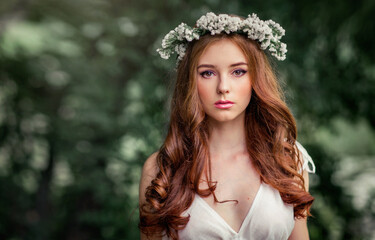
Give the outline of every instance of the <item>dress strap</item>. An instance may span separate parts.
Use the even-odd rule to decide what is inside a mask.
[[[303,159],[303,163],[302,170],[307,170],[307,172],[311,173],[315,173],[316,168],[314,163],[311,157],[307,152],[305,148],[297,141],[296,140],[296,145],[298,149],[302,155]]]

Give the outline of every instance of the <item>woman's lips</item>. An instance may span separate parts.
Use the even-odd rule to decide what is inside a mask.
[[[234,104],[233,102],[226,100],[227,101],[218,100],[220,101],[215,102],[215,107],[219,108],[220,109],[227,109],[233,106]]]

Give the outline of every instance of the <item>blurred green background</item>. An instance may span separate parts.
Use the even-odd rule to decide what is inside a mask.
[[[155,52],[165,34],[182,22],[192,25],[205,12],[232,13],[244,16],[255,11],[262,20],[273,19],[286,29],[285,41],[288,45],[287,59],[283,62],[273,62],[286,93],[287,102],[297,120],[300,141],[312,156],[317,166],[317,174],[310,177],[312,194],[316,198],[312,211],[314,217],[309,219],[310,239],[375,239],[375,100],[375,29],[373,17],[375,13],[375,1],[322,0],[308,1],[276,0],[236,1],[210,0],[194,1],[172,0],[151,1],[137,0],[11,0],[1,0],[0,5],[0,240],[43,240],[47,239],[92,240],[138,239],[138,184],[143,163],[148,156],[159,148],[165,135],[168,122],[168,102],[173,84],[175,60],[162,61]]]

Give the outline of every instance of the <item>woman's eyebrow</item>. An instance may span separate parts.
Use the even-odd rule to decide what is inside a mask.
[[[230,67],[234,67],[238,66],[245,65],[247,66],[248,64],[244,62],[237,62],[239,63],[235,63],[231,65],[230,66]]]
[[[214,65],[206,64],[202,64],[198,66],[197,69],[204,67],[209,68],[215,68],[215,66]]]
[[[209,68],[213,68],[217,67],[214,65],[206,64],[202,64],[198,66],[197,69],[204,67]],[[243,62],[239,62],[237,63],[231,64],[230,67],[234,67],[244,65],[248,66],[247,65],[247,63]]]

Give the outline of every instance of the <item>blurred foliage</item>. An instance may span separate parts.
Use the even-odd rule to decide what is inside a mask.
[[[174,61],[163,61],[154,53],[163,36],[182,21],[192,25],[197,18],[208,11],[231,13],[243,16],[256,11],[262,20],[272,18],[285,28],[288,56],[285,62],[277,63],[277,71],[286,93],[287,100],[298,121],[299,138],[315,161],[318,173],[311,176],[311,192],[316,198],[309,226],[311,239],[375,239],[374,224],[375,160],[375,66],[374,0],[354,1],[325,0],[307,1],[276,0],[264,1],[231,1],[211,0],[197,1],[165,0],[161,1],[75,0],[56,1],[50,0],[2,0],[0,4],[0,239],[30,239],[138,239],[138,185],[143,161],[161,146],[168,121],[168,101],[173,83]]]

